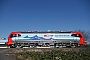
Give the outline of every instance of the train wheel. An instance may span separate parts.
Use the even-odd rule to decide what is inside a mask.
[[[10,44],[10,48],[14,48],[16,47],[12,44],[11,46]]]
[[[64,46],[59,46],[59,48],[62,48]]]
[[[80,45],[81,48],[86,47],[84,45]]]
[[[70,47],[74,48],[77,46],[74,45]]]
[[[22,44],[16,43],[14,44],[15,48],[22,48],[24,46],[20,45]]]
[[[35,48],[37,46],[31,45],[30,48]]]

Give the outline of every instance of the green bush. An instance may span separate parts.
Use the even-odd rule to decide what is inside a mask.
[[[25,52],[16,53],[16,56],[22,56],[26,59],[23,60],[30,58],[28,57],[32,57],[32,59],[30,60],[90,60],[90,49],[81,49],[78,51],[73,50],[71,51],[67,51],[59,50],[45,51],[37,52],[31,51],[27,52],[29,51]]]

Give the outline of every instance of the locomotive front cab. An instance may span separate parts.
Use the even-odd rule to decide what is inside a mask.
[[[83,45],[87,44],[86,43],[84,40],[84,37],[81,32],[74,32],[76,33],[72,32],[74,33],[70,36],[78,37],[79,39],[80,37],[79,42],[78,44]]]
[[[6,42],[6,45],[12,45],[13,43],[12,37],[13,38],[18,36],[16,35],[20,36],[20,33],[18,32],[11,32],[8,37],[8,42]]]

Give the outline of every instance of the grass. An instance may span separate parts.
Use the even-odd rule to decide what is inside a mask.
[[[33,51],[28,51],[16,53],[16,57],[20,60],[90,60],[90,48],[89,47],[87,48],[82,48],[74,50],[74,49],[69,51],[68,49],[68,51],[60,50],[54,50],[56,49],[49,51],[35,51],[37,52]]]

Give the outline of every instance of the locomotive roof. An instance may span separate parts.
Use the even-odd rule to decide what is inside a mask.
[[[49,31],[51,30],[45,31],[34,31],[28,30],[30,31],[17,31],[18,34],[18,32],[23,33],[67,33],[78,32],[76,31]],[[16,33],[15,30],[14,32]]]
[[[11,34],[22,33],[26,34],[31,33],[79,33],[80,35],[80,32],[78,31],[19,31],[15,32],[16,31],[12,32],[11,33]]]
[[[47,31],[37,32],[33,31],[35,32],[20,32],[23,33],[72,33],[70,32],[65,32],[53,31]]]

